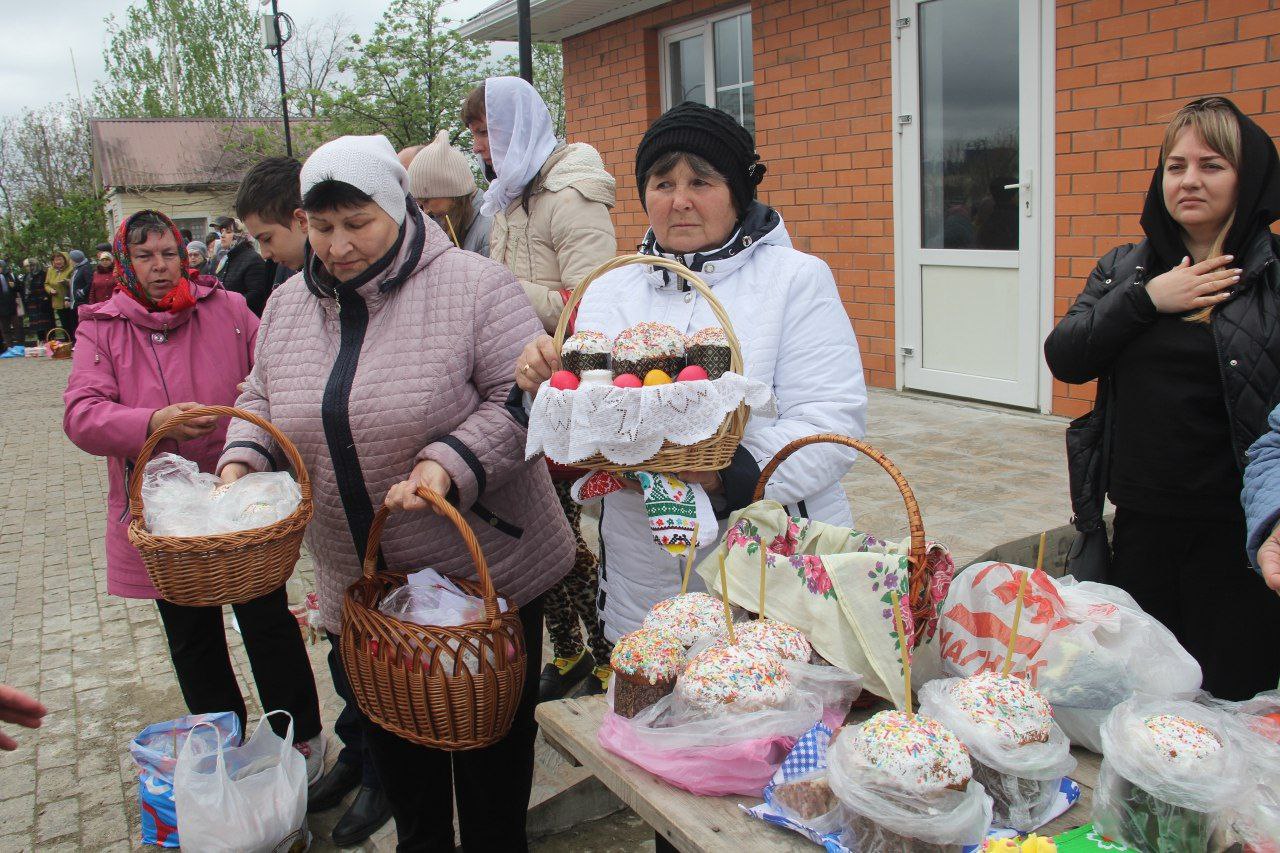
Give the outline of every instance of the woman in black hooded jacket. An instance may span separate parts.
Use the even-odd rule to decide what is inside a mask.
[[[1213,96],[1184,106],[1169,123],[1140,221],[1147,239],[1114,249],[1100,260],[1079,298],[1045,341],[1046,360],[1055,377],[1071,384],[1100,379],[1093,420],[1109,426],[1109,462],[1101,474],[1116,512],[1109,581],[1129,592],[1146,611],[1162,621],[1203,667],[1205,689],[1224,699],[1242,699],[1276,686],[1280,673],[1280,604],[1248,562],[1240,495],[1247,448],[1267,429],[1267,416],[1280,400],[1280,268],[1269,224],[1280,216],[1280,159],[1269,136],[1226,99]],[[1073,505],[1089,502],[1078,469],[1072,472]]]

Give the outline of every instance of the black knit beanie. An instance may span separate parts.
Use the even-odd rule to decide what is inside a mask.
[[[635,169],[641,204],[645,205],[644,177],[661,156],[669,152],[684,152],[702,157],[726,178],[739,215],[743,214],[756,197],[756,187],[764,177],[766,166],[760,162],[751,134],[726,112],[698,103],[687,101],[668,110],[650,126],[637,148]]]

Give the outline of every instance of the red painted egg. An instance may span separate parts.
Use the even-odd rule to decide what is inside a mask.
[[[696,381],[709,379],[709,375],[703,367],[696,365],[689,365],[680,371],[677,377],[677,381]]]
[[[624,388],[639,388],[643,386],[641,379],[637,376],[633,374],[623,374],[618,376],[613,380],[613,384],[617,387]]]
[[[572,372],[565,370],[554,372],[550,379],[550,384],[552,388],[565,391],[578,389],[580,384],[579,378]]]

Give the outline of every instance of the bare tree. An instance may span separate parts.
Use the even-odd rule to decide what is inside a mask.
[[[93,182],[92,158],[87,117],[79,101],[67,100],[0,121],[0,256],[17,257],[39,254],[57,246],[65,248],[88,245],[102,238],[103,220],[100,195]]]
[[[336,80],[340,73],[339,67],[353,49],[351,38],[353,31],[348,18],[340,13],[324,19],[312,19],[299,26],[293,37],[285,46],[286,78],[290,92],[291,109],[303,117],[314,118],[320,113],[325,88]]]

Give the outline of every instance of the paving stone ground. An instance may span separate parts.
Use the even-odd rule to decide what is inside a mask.
[[[63,435],[61,394],[69,368],[65,362],[16,360],[0,362],[0,645],[0,680],[37,696],[51,712],[43,729],[16,733],[21,746],[15,753],[0,753],[0,851],[140,850],[136,774],[126,746],[141,727],[185,713],[157,613],[152,602],[123,600],[105,595],[105,463],[74,448]],[[1061,420],[876,390],[872,393],[868,439],[892,456],[917,490],[929,538],[950,543],[961,565],[997,544],[1065,523],[1068,516]],[[906,522],[896,490],[875,465],[859,463],[844,481],[860,527],[884,535],[905,536]],[[651,836],[633,813],[625,812],[540,841],[534,848],[546,851],[613,851],[653,849]],[[571,774],[562,759],[539,743],[534,801],[553,794]],[[324,660],[324,644],[309,647],[327,723],[339,710]],[[312,819],[318,850],[334,850],[326,838],[340,810]],[[244,685],[252,685],[238,635],[229,631],[234,661]],[[363,849],[394,850],[394,830],[388,826]],[[299,590],[311,583],[306,562],[299,569]],[[251,718],[261,710],[247,687]]]

